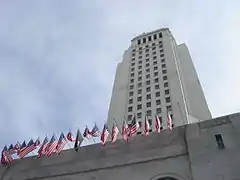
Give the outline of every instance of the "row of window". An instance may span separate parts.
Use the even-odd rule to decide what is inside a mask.
[[[141,88],[143,86],[142,82],[139,82],[137,85],[138,88]],[[129,87],[130,90],[134,89],[134,84],[131,84]],[[159,78],[155,78],[154,81],[154,83],[158,83],[159,82]],[[150,85],[151,84],[150,80],[147,80],[146,83],[146,85]],[[168,82],[164,82],[164,87],[168,87]],[[163,76],[163,80],[167,80],[167,76]],[[131,81],[134,79],[130,79],[132,80],[129,82],[133,83],[135,81]],[[138,80],[141,80],[141,77],[139,77]],[[148,76],[147,77],[148,79]]]
[[[159,45],[159,48],[163,48],[163,43],[164,42],[160,41],[156,44],[154,41],[151,45],[153,51],[154,50],[157,48],[154,46]],[[148,44],[147,45],[146,44],[144,48],[141,46],[138,47],[138,51],[140,51],[144,49],[146,50],[144,51],[149,51],[149,47],[150,48]],[[136,51],[136,49],[134,49],[133,48],[132,53],[135,53]]]
[[[147,94],[146,97],[147,100],[150,100],[151,98],[151,94]],[[142,101],[142,96],[138,96],[137,99],[138,102]],[[161,101],[160,100],[156,100],[156,105],[160,105],[161,103]],[[133,98],[129,99],[129,104],[133,104],[133,99],[131,99]],[[167,103],[171,102],[170,101],[170,97],[167,97],[166,100]],[[156,97],[160,97],[160,92],[156,92]],[[168,95],[169,94],[169,90],[165,90],[165,94]],[[150,90],[150,88],[149,86],[147,89],[147,93],[149,88]],[[150,103],[150,106],[147,105],[147,107],[149,107],[152,105]]]
[[[146,68],[150,67],[150,63],[146,63],[145,66]],[[162,64],[162,66],[161,64],[162,68],[166,68],[166,64]],[[135,67],[132,67],[131,70],[131,72],[135,71]],[[153,65],[157,65],[157,61],[155,61],[154,60]],[[142,65],[140,65],[139,64],[138,69],[142,69]],[[133,66],[136,64],[134,63],[130,64]],[[138,63],[141,64],[143,63]]]
[[[158,72],[155,72],[154,75],[155,79],[154,80],[155,83],[159,82],[159,78],[155,78],[158,76]],[[134,78],[130,79],[131,86],[130,84],[130,89],[133,89],[134,88],[132,83],[134,83],[134,79],[132,79]],[[147,74],[145,75],[146,79],[151,79],[150,78],[150,74]],[[165,76],[164,74],[163,79],[164,81],[168,79],[166,74]],[[139,76],[138,79],[138,81],[141,81],[142,80],[142,76]],[[148,80],[147,82],[146,80],[146,85],[149,85],[151,83],[149,82],[151,80]],[[138,83],[138,87],[141,87],[142,86],[141,83]]]
[[[139,45],[143,43],[150,42],[153,40],[157,40],[158,38],[162,38],[162,32],[158,33],[160,34],[149,35],[148,37],[143,37],[142,39],[138,39],[137,44],[138,42],[138,46]]]
[[[164,68],[162,71],[162,74],[166,74],[167,72],[166,68],[165,70]],[[134,72],[131,72],[130,77],[134,77],[135,73],[134,75]],[[158,70],[158,67],[156,66],[152,68],[154,69],[154,71]],[[150,72],[150,68],[147,68],[146,71],[148,74]],[[138,75],[141,75],[142,73],[141,69],[138,73]]]
[[[148,57],[149,57],[149,49],[146,49],[145,52],[146,53],[145,56]],[[151,49],[154,49],[154,52],[153,50],[152,55],[156,55],[157,52],[155,51],[156,47],[155,47]],[[161,55],[163,53],[163,49],[160,49],[159,53],[160,52]],[[139,51],[138,54],[141,55],[143,54],[143,51]],[[135,55],[135,53],[132,53],[132,57],[136,56]]]
[[[133,61],[135,61],[135,57],[134,59],[135,54],[133,54],[132,62]],[[138,59],[142,59],[142,57],[144,56],[140,55],[139,54]],[[164,55],[162,52],[160,55],[161,58],[165,56]],[[149,56],[149,54],[146,54],[145,57],[148,58]],[[157,59],[157,56],[153,56],[153,59]],[[156,51],[151,54],[156,55]]]

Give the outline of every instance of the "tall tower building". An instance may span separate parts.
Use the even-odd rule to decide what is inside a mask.
[[[155,114],[157,114],[162,122],[163,128],[167,128],[167,113],[171,114],[173,120],[174,126],[178,126],[204,120],[211,119],[211,114],[208,108],[205,97],[192,61],[186,44],[177,45],[175,40],[168,28],[164,28],[147,33],[144,33],[132,39],[130,47],[124,52],[123,61],[118,64],[109,108],[107,124],[110,128],[115,120],[120,128],[125,118],[130,125],[134,114],[135,114],[139,122],[144,123],[145,114],[147,114],[151,126],[154,131]],[[140,131],[136,134],[141,134],[141,129]]]

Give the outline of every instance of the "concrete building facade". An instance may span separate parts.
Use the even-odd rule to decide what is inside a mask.
[[[0,180],[94,180],[187,180],[240,180],[240,173],[239,169],[240,165],[240,143],[239,139],[240,135],[240,113],[214,119],[177,127],[172,131],[168,130],[164,130],[160,133],[151,133],[150,137],[142,136],[136,136],[131,138],[128,144],[122,140],[118,140],[115,144],[108,143],[104,148],[99,144],[83,147],[77,152],[70,150],[63,151],[61,155],[54,155],[50,158],[46,157],[41,158],[31,157],[20,160],[16,160],[8,167],[0,166]]]
[[[124,52],[123,61],[119,63],[117,67],[110,105],[108,115],[108,125],[110,128],[115,120],[120,126],[125,118],[130,125],[134,114],[135,114],[139,122],[143,122],[146,114],[152,126],[156,114],[160,116],[164,128],[167,128],[167,115],[168,111],[172,115],[175,126],[178,126],[194,122],[211,119],[211,114],[208,108],[205,97],[192,61],[188,50],[186,44],[177,45],[175,40],[168,28],[164,28],[147,33],[144,33],[134,38],[131,42],[131,46]],[[141,135],[141,130],[137,133]]]

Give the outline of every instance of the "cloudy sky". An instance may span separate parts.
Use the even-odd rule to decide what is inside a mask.
[[[140,33],[157,29],[164,26],[170,28],[178,43],[186,42],[189,48],[208,102],[211,112],[214,117],[240,111],[240,97],[239,93],[240,83],[238,78],[239,74],[240,58],[238,42],[240,38],[240,1],[235,1],[203,0],[199,1],[183,0],[147,0],[96,1],[64,0],[43,0],[39,1],[25,0],[15,0],[11,1],[1,0],[0,6],[0,146],[7,144],[38,137],[44,138],[46,134],[51,137],[53,131],[58,135],[61,131],[75,130],[78,126],[82,131],[85,125],[91,126],[95,122],[101,125],[106,121],[109,102],[117,63],[121,61],[124,50],[129,47],[131,39]]]

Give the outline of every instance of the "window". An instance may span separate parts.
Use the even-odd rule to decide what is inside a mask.
[[[160,54],[160,57],[164,57],[164,54]]]
[[[149,49],[145,49],[146,54],[148,51],[149,53]]]
[[[130,83],[134,83],[134,79],[132,79],[131,78]]]
[[[136,56],[135,55],[135,53],[132,53],[132,57]]]
[[[169,89],[167,89],[166,91],[165,89],[165,94],[169,94]]]
[[[138,66],[138,69],[142,69],[142,66]]]
[[[154,83],[159,82],[159,78],[155,78],[154,80],[156,82]]]
[[[163,76],[163,80],[167,80],[167,76]]]
[[[156,50],[156,47],[152,47],[152,50]]]
[[[160,49],[160,53],[163,53],[163,49]]]
[[[155,51],[151,54],[156,55],[156,51]]]
[[[146,57],[149,57],[149,54],[147,52]]]
[[[154,55],[153,60],[156,60],[157,58],[157,56],[155,56]]]
[[[150,110],[147,111],[147,116],[151,116],[152,115],[152,111]]]
[[[150,80],[148,80],[147,82],[146,80],[146,85],[150,85]]]
[[[146,67],[149,67],[149,63],[148,64],[147,62]]]
[[[156,66],[155,65],[154,70],[157,70],[159,68]]]
[[[132,52],[134,53],[136,50],[137,49],[133,49]]]
[[[146,38],[143,38],[143,43],[146,43]]]
[[[154,60],[153,65],[157,65],[157,61],[155,61]]]
[[[143,64],[142,63],[141,59],[140,61],[138,61],[139,64]]]
[[[135,58],[132,58],[132,61],[135,61]]]
[[[166,100],[167,103],[170,103],[171,99],[170,101],[170,97],[167,97]]]
[[[149,88],[148,86],[146,89],[146,92],[150,92],[151,90],[150,86]]]
[[[136,68],[131,68],[131,72],[133,72],[135,69]]]
[[[159,48],[163,48],[163,47],[162,43],[160,46],[159,44]]]
[[[161,73],[166,74],[167,72],[167,70],[165,69],[161,71],[163,72]]]
[[[146,107],[151,107],[151,102],[147,102],[146,105]]]
[[[156,92],[156,97],[160,97],[160,92]]]
[[[155,88],[155,89],[159,89],[160,88],[158,83],[157,85],[156,83]]]
[[[143,109],[142,108],[142,104],[138,104],[137,106],[137,110]]]
[[[152,40],[150,35],[149,37],[148,35],[148,41],[151,41]]]
[[[128,115],[128,121],[132,120],[132,115]]]
[[[138,113],[137,114],[137,118],[141,118],[142,117],[142,113],[140,112]]]
[[[158,72],[154,72],[154,76],[158,76]]]
[[[146,44],[145,48],[149,48],[148,44],[147,46]]]
[[[141,75],[139,78],[138,76],[138,81],[141,81],[142,79]]]
[[[138,87],[141,87],[142,85],[142,83],[138,83]]]
[[[132,112],[132,106],[131,106],[129,107],[128,108],[128,112]]]
[[[149,58],[146,58],[146,62],[149,62]]]
[[[133,89],[134,87],[134,85],[130,85],[130,89]]]
[[[157,39],[157,35],[155,33],[154,35],[154,40],[156,40]]]
[[[151,99],[151,94],[147,94],[146,97],[147,100]]]
[[[165,59],[161,59],[161,62],[164,63],[165,63]]]
[[[132,104],[133,103],[133,99],[129,99],[129,104]]]
[[[150,70],[149,68],[147,69],[146,70],[147,73],[151,71]]]
[[[162,38],[162,33],[160,31],[159,36],[159,38]]]
[[[139,47],[139,50],[142,50],[142,47]]]
[[[161,104],[161,100],[159,99],[157,100],[156,101],[156,105],[160,105]]]
[[[220,134],[216,134],[215,137],[217,144],[219,149],[224,149],[225,147],[222,137],[222,135]]]
[[[142,51],[139,51],[139,55],[143,54],[142,53]]]
[[[139,56],[139,59],[142,59],[142,56]]]
[[[155,43],[152,43],[152,46],[155,46]]]
[[[166,68],[166,64],[162,64],[162,68]]]
[[[140,71],[139,70],[138,75],[141,75],[142,73],[142,71]]]
[[[141,44],[141,40],[139,38],[138,43],[139,46]]]
[[[136,135],[139,135],[143,132],[140,131],[136,133],[138,134]]]
[[[134,73],[130,73],[132,74],[129,76],[134,77]]]
[[[167,106],[167,111],[171,111],[172,109],[171,105]]]
[[[152,123],[152,119],[148,119],[149,124],[151,127]],[[151,132],[151,131],[150,130],[150,132]]]
[[[156,108],[156,113],[159,114],[161,113],[161,108]]]
[[[142,93],[142,89],[138,89],[138,94],[141,94]]]
[[[159,45],[163,44],[162,43],[162,41],[159,41]]]
[[[168,87],[168,82],[165,82],[164,85],[164,87]]]
[[[142,97],[141,96],[137,98],[137,101],[142,101]]]
[[[130,64],[133,66],[136,64],[134,62]]]
[[[129,92],[129,96],[133,96],[133,92]]]
[[[146,79],[149,79],[150,78],[150,74],[147,74],[146,77]]]

